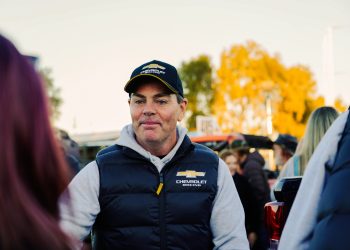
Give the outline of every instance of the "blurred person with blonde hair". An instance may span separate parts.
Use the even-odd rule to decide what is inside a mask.
[[[55,249],[60,250],[73,248],[72,241],[59,227],[59,213],[58,200],[60,195],[68,184],[68,169],[50,123],[48,108],[48,103],[43,84],[35,70],[26,57],[20,54],[13,44],[0,34],[0,164],[0,249]],[[64,199],[67,204],[68,199]]]
[[[317,109],[312,112],[308,121],[305,133],[300,146],[297,150],[296,157],[299,157],[299,167],[297,170],[297,175],[303,175],[308,162],[317,146],[328,129],[336,119],[338,116],[337,110],[332,107],[325,106]]]
[[[303,137],[300,141],[297,146],[296,152],[294,156],[290,158],[284,166],[275,184],[277,184],[280,179],[285,177],[300,176],[304,174],[305,170],[310,159],[317,146],[328,129],[336,119],[338,116],[338,112],[332,107],[326,106],[318,108],[312,112],[308,120],[305,132]],[[272,199],[274,199],[273,188],[271,194]]]
[[[295,155],[288,161],[283,169],[280,174],[279,179],[283,177],[296,176],[303,175],[308,162],[317,146],[328,129],[334,121],[338,116],[338,112],[333,107],[325,106],[315,109],[311,114],[308,120],[305,132],[301,142],[299,142]]]

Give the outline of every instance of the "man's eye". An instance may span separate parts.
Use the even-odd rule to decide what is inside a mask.
[[[163,99],[160,99],[156,100],[157,103],[161,105],[167,104],[168,102],[168,101]]]
[[[137,104],[143,104],[144,102],[144,100],[138,99],[140,100],[135,100],[134,103]]]

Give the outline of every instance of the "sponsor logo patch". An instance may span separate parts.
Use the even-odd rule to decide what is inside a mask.
[[[176,180],[176,184],[181,185],[184,187],[201,187],[201,186],[206,184],[207,182],[208,181],[204,179],[196,180],[197,177],[204,177],[206,173],[207,172],[199,172],[192,170],[185,170],[187,171],[183,171],[177,172],[177,176],[181,177],[185,177],[187,179],[180,179]]]
[[[142,70],[147,69],[159,69],[163,70],[166,68],[158,64],[153,64],[155,63],[151,64],[150,64],[143,67]]]
[[[142,74],[153,74],[164,75],[165,73],[164,71],[156,69],[146,69],[144,70],[143,70],[139,73]]]
[[[185,170],[187,171],[183,171],[177,172],[177,176],[185,176],[187,178],[197,178],[197,176],[199,176],[204,177],[206,173],[207,172],[199,172],[192,170]]]

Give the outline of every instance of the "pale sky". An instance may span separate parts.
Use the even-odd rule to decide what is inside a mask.
[[[347,60],[350,56],[350,1],[346,0],[219,0],[102,0],[98,1],[86,0],[71,0],[49,1],[30,0],[22,1],[14,0],[8,1],[0,0],[0,32],[12,40],[22,53],[40,56],[40,67],[50,67],[53,71],[52,75],[55,85],[61,88],[61,93],[64,103],[61,108],[61,117],[56,124],[70,133],[77,133],[119,130],[130,121],[127,94],[122,90],[133,69],[141,64],[154,59],[165,61],[178,67],[181,63],[201,54],[206,54],[210,56],[215,67],[218,68],[221,53],[233,45],[244,43],[248,40],[254,40],[271,54],[279,53],[284,64],[288,66],[302,64],[309,67],[318,83],[319,92],[330,99],[340,95],[348,106],[350,102],[350,65]],[[334,61],[333,87],[324,82],[323,58],[328,54]],[[323,44],[327,28],[334,27],[331,45],[324,49]]]

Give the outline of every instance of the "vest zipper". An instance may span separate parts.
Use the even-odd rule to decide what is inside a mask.
[[[160,249],[162,250],[166,250],[166,243],[165,220],[164,216],[165,202],[165,193],[163,192],[161,192],[164,185],[163,174],[164,173],[160,173],[159,176],[159,185],[157,191],[157,195],[159,196],[160,208],[159,212],[160,232]]]
[[[159,178],[159,183],[158,187],[156,191],[156,194],[159,196],[162,190],[164,184],[163,179],[163,175],[164,174],[160,173]]]

